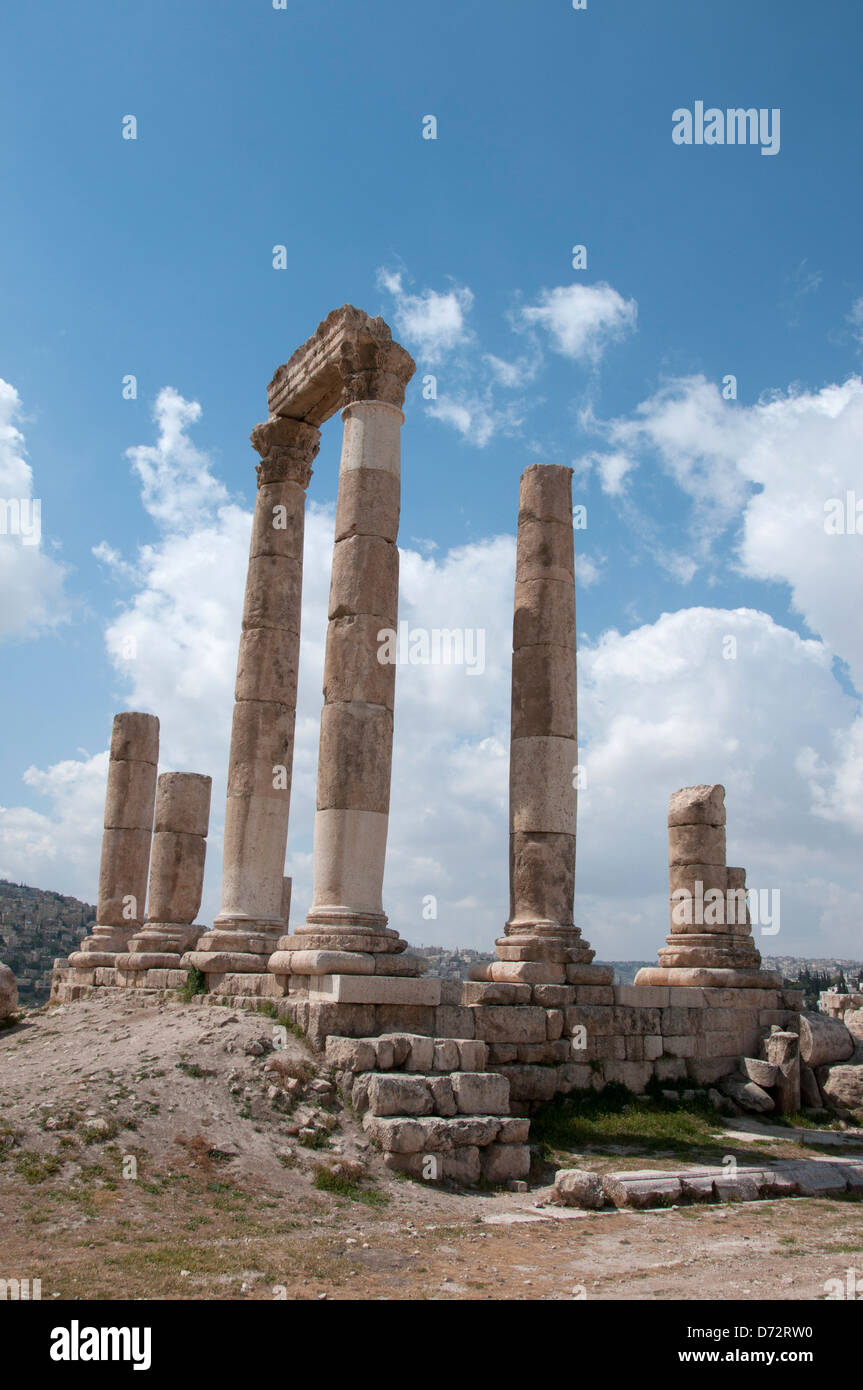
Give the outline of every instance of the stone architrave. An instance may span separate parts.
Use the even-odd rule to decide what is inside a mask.
[[[522,473],[519,498],[513,638],[510,767],[510,914],[503,937],[496,942],[498,961],[470,975],[492,981],[538,980],[537,967],[546,967],[549,982],[559,981],[565,972],[583,984],[610,984],[613,968],[592,965],[594,952],[573,921],[578,769],[577,720],[577,663],[571,469],[564,466],[533,464]]]
[[[89,970],[102,966],[114,967],[117,954],[126,951],[130,938],[142,929],[154,815],[159,743],[159,718],[145,713],[127,712],[114,717],[109,757],[104,825],[99,879],[96,922],[91,933],[69,957],[69,965]]]
[[[221,909],[212,928],[182,960],[207,974],[246,972],[265,974],[267,960],[283,930],[284,869],[289,817],[300,637],[304,524],[306,493],[320,441],[319,429],[302,419],[278,417],[256,427],[250,438],[260,457],[238,661],[229,766],[224,840]]]
[[[759,989],[782,988],[782,975],[761,969],[761,957],[754,943],[746,897],[745,869],[726,866],[726,817],[723,786],[716,784],[700,784],[679,789],[670,796],[668,822],[671,931],[658,955],[660,966],[643,968],[636,977],[636,985],[752,988]]]
[[[130,940],[128,954],[117,956],[116,967],[121,972],[138,972],[150,969],[177,969],[183,953],[201,932],[194,922],[201,903],[212,781],[210,777],[192,773],[168,772],[158,778],[150,869],[146,925]]]

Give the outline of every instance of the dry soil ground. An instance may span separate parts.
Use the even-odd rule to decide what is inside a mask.
[[[365,1140],[361,1127],[328,1086],[320,1059],[292,1034],[277,1034],[267,1018],[198,1003],[149,1003],[108,993],[81,1003],[32,1013],[0,1037],[0,1278],[41,1278],[43,1298],[562,1300],[599,1299],[824,1299],[826,1282],[855,1267],[863,1280],[863,1203],[797,1199],[647,1212],[581,1213],[552,1205],[548,1169],[528,1193],[448,1191],[391,1176]],[[723,1134],[717,1143],[746,1160],[804,1152],[795,1140],[764,1136],[748,1143]],[[595,1168],[663,1166],[655,1148],[645,1160],[622,1144],[583,1157]]]

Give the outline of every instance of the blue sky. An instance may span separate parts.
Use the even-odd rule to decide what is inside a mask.
[[[196,756],[216,780],[206,909],[216,910],[225,753],[254,459],[247,433],[266,414],[266,381],[331,308],[347,301],[384,316],[418,360],[403,437],[403,614],[436,625],[484,626],[495,648],[483,680],[400,671],[389,911],[408,937],[489,944],[506,913],[505,759],[512,544],[519,472],[531,461],[575,464],[574,496],[588,506],[588,530],[577,534],[584,763],[597,773],[580,808],[579,881],[586,930],[601,956],[652,956],[665,931],[663,809],[670,790],[690,780],[727,783],[730,839],[753,880],[783,890],[786,926],[761,948],[863,955],[858,877],[863,748],[859,709],[863,656],[856,620],[860,537],[824,537],[822,502],[858,480],[863,287],[860,253],[860,5],[844,0],[691,5],[690,0],[592,0],[579,12],[566,0],[444,0],[436,6],[349,0],[225,3],[60,5],[51,1],[8,14],[0,63],[0,171],[7,213],[0,227],[0,346],[7,497],[17,478],[44,507],[40,548],[3,536],[0,874],[94,897],[103,754],[115,710],[155,707],[168,763]],[[341,433],[328,427],[312,484],[305,629],[308,657],[288,863],[306,892],[319,685],[314,686]],[[696,102],[781,110],[781,150],[673,144],[672,111]],[[181,517],[147,507],[129,450],[144,447],[189,476],[201,500]],[[201,409],[179,414],[181,443],[157,442],[156,402],[165,387]],[[742,626],[739,662],[710,667],[720,638]],[[122,634],[147,632],[135,669],[116,655]],[[208,607],[190,603],[190,585],[208,586],[207,556],[220,572]],[[440,895],[437,923],[414,921],[423,894]],[[572,245],[587,245],[587,269],[572,270]],[[718,395],[726,374],[737,377],[737,401]],[[437,402],[422,399],[425,374],[437,376]],[[120,138],[125,115],[138,118],[137,140]],[[137,376],[138,399],[122,399],[125,374]],[[438,139],[421,138],[425,115],[437,117]],[[448,839],[453,806],[463,818],[457,844]],[[273,269],[273,246],[287,247],[287,270]]]

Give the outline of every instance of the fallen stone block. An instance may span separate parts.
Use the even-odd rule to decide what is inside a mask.
[[[555,1198],[562,1206],[574,1206],[586,1209],[599,1209],[605,1205],[605,1194],[602,1178],[597,1174],[587,1170],[573,1169],[566,1169],[557,1171],[554,1181],[554,1190]]]
[[[639,1209],[670,1206],[679,1202],[682,1195],[681,1181],[677,1176],[641,1170],[629,1173],[608,1174],[603,1177],[603,1187],[606,1197],[618,1208],[628,1207]]]
[[[746,1057],[741,1059],[741,1069],[746,1079],[753,1082],[763,1089],[769,1088],[775,1085],[778,1069],[776,1065],[764,1060]]]
[[[751,1081],[747,1081],[738,1075],[730,1075],[722,1078],[719,1084],[720,1090],[744,1109],[757,1113],[768,1113],[773,1111],[775,1107],[773,1099],[759,1086]]]

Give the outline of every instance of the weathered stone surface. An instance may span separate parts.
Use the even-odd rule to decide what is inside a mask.
[[[513,653],[512,682],[511,738],[554,735],[573,738],[577,727],[575,671],[575,648],[562,649],[552,644],[535,643],[521,648]]]
[[[392,543],[397,540],[400,512],[400,478],[398,473],[385,469],[369,467],[366,460],[361,467],[346,470],[340,478],[335,529],[335,542],[357,535],[376,536]]]
[[[669,801],[668,826],[707,824],[711,825],[723,825],[727,822],[724,802],[725,790],[721,784],[699,784],[678,789],[671,796]]]
[[[775,1069],[773,1084],[777,1111],[781,1114],[795,1114],[800,1110],[801,1097],[800,1074],[799,1037],[796,1033],[775,1030],[764,1040],[764,1053],[768,1062],[774,1065]]]
[[[330,314],[318,327],[315,332],[274,375],[268,389],[270,415],[291,417],[319,426],[340,409],[355,401],[382,402],[398,407],[403,403],[406,385],[415,370],[415,365],[407,352],[393,341],[389,328],[381,318],[372,318],[352,305],[345,305]]]
[[[517,1007],[479,1005],[475,1010],[475,1023],[477,1035],[487,1042],[537,1043],[546,1041],[546,1019],[544,1010],[533,1006]]]
[[[468,981],[462,985],[462,997],[464,1005],[527,1005],[531,1003],[532,993],[529,984],[500,981],[480,982]]]
[[[389,808],[390,784],[390,765],[386,753],[392,744],[393,716],[388,708],[353,700],[349,703],[325,705],[322,712],[318,775],[317,810],[335,809],[387,813]]]
[[[578,753],[574,737],[522,737],[512,741],[510,759],[510,813],[512,833],[575,835],[577,794],[574,784]]]
[[[310,1002],[329,1002],[436,1006],[439,1002],[440,982],[436,979],[421,979],[373,975],[341,975],[315,976],[309,992]]]
[[[758,1113],[769,1113],[775,1109],[774,1101],[760,1086],[751,1081],[746,1081],[741,1077],[732,1075],[721,1078],[719,1085],[721,1091],[732,1099],[744,1109]]]
[[[354,535],[336,542],[334,547],[328,613],[330,620],[363,614],[374,615],[380,619],[382,627],[395,627],[397,620],[397,604],[399,563],[397,546],[377,535]]]
[[[832,1108],[854,1111],[863,1111],[863,1045],[859,1045],[846,1063],[832,1064],[826,1070],[826,1074],[821,1085],[825,1103]]]
[[[509,1109],[509,1084],[505,1078],[491,1073],[462,1072],[453,1072],[451,1080],[459,1113],[466,1115],[506,1115]]]
[[[775,1085],[779,1067],[770,1062],[753,1058],[741,1058],[741,1065],[742,1072],[746,1078],[762,1088],[769,1088]]]
[[[603,1187],[606,1197],[618,1207],[630,1207],[638,1209],[669,1206],[678,1202],[682,1195],[681,1181],[675,1176],[658,1174],[643,1170],[639,1171],[609,1174],[603,1178]]]
[[[601,1176],[588,1170],[572,1169],[565,1169],[557,1171],[554,1181],[554,1195],[558,1203],[565,1206],[572,1206],[588,1209],[599,1209],[603,1207],[606,1199]]]
[[[18,997],[17,984],[12,970],[4,964],[0,963],[0,1019],[8,1018],[18,1008]]]
[[[515,652],[526,646],[551,644],[564,648],[574,649],[576,644],[574,591],[571,579],[565,582],[553,579],[517,580],[515,587],[513,646]]]
[[[253,701],[292,707],[296,705],[299,652],[298,633],[279,627],[254,627],[241,633],[235,687],[235,700],[240,701]]]
[[[363,614],[335,619],[328,625],[323,688],[327,705],[357,701],[382,706],[391,712],[394,708],[395,664],[389,661],[381,662],[378,655],[386,653],[385,641],[378,634],[388,631],[377,616]]]
[[[138,712],[125,712],[114,716],[110,746],[109,761],[142,761],[156,765],[158,761],[159,737],[159,721],[156,716]]]
[[[515,1144],[502,1144],[492,1143],[479,1150],[482,1175],[488,1183],[500,1183],[527,1178],[530,1168],[530,1151],[526,1146]]]
[[[548,521],[572,525],[572,469],[561,465],[532,464],[525,468],[521,476],[519,499],[518,522],[520,526],[535,521]]]
[[[697,824],[669,825],[669,866],[688,866],[696,864],[719,866],[725,866],[726,858],[726,838],[724,825]]]
[[[802,1012],[799,1017],[800,1057],[810,1068],[846,1061],[854,1053],[855,1041],[844,1023],[820,1013]]]

